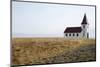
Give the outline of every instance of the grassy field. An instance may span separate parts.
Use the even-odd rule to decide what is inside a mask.
[[[80,62],[91,61],[95,61],[96,59],[96,47],[95,40],[93,39],[88,39],[74,40],[70,40],[62,38],[13,38],[12,41],[12,61],[11,61],[13,65],[17,65],[30,64],[40,64],[55,63],[61,63],[65,62],[63,63],[67,62],[65,63],[70,62],[68,63],[73,62]]]

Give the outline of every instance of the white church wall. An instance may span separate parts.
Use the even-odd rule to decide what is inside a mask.
[[[66,33],[64,35],[66,39],[78,39],[82,38],[82,33]],[[65,35],[67,34],[67,36]],[[78,36],[76,35],[78,34]],[[74,34],[74,35],[73,36],[73,34]]]
[[[86,30],[85,29],[85,33],[83,37],[84,30],[81,32],[82,36],[81,34],[82,38],[87,38],[87,32],[88,34],[90,33]]]

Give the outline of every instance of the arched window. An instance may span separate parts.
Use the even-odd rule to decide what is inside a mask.
[[[77,36],[80,36],[78,34],[77,32]]]
[[[74,32],[73,35],[74,36],[75,36]]]
[[[71,34],[68,35],[71,36]]]
[[[85,25],[82,27],[85,28]]]
[[[66,35],[67,37],[67,34]]]

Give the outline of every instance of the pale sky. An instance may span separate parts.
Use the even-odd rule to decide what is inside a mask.
[[[87,17],[87,18],[89,25],[89,34],[90,38],[95,38],[95,7],[93,6],[84,6],[74,5],[70,5],[54,4],[38,3],[21,2],[12,2],[12,36],[15,37],[62,37],[64,36],[63,33],[66,27],[74,27],[81,26],[81,23],[83,19],[85,12]]]

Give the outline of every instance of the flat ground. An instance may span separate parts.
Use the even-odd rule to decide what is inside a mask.
[[[70,62],[68,63],[73,62],[79,62],[94,61],[96,60],[96,47],[95,40],[93,39],[86,39],[74,40],[70,40],[62,38],[13,38],[12,41],[12,61],[11,61],[13,65],[34,64],[40,64],[55,63],[65,63]]]

